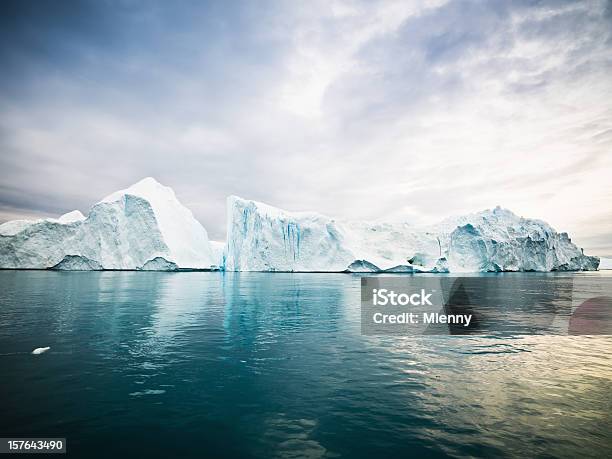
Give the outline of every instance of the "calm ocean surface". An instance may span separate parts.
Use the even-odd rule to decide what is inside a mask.
[[[503,338],[434,336],[412,337],[366,337],[360,333],[360,277],[342,274],[90,272],[0,271],[0,437],[66,436],[69,457],[366,457],[604,457],[612,450],[612,337],[550,336]],[[50,351],[37,357],[29,354],[33,348],[51,345]],[[538,274],[504,274],[517,279]]]

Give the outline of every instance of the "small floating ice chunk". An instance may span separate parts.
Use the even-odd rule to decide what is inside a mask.
[[[49,348],[51,347],[41,347],[33,350],[32,353],[34,355],[38,355],[46,352],[51,349]]]

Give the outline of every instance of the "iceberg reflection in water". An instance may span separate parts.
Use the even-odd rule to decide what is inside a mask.
[[[402,456],[571,456],[602,455],[611,448],[610,385],[612,381],[611,337],[543,336],[501,338],[437,336],[362,336],[360,328],[360,276],[340,274],[100,272],[4,271],[0,273],[0,370],[3,376],[1,431],[4,436],[65,436],[71,453],[103,458],[113,454],[156,457],[209,455],[218,457],[325,456],[374,457],[387,452]],[[550,283],[560,282],[554,274],[503,274],[520,289],[537,276]],[[42,343],[54,350],[35,358],[27,354]],[[580,276],[605,276],[596,272]]]

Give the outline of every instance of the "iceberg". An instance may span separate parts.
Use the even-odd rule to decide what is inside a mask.
[[[596,257],[586,256],[571,240],[566,233],[558,233],[545,222],[519,217],[510,211],[500,208],[446,220],[436,225],[418,228],[406,223],[374,223],[343,221],[312,212],[289,212],[258,202],[231,196],[228,200],[227,241],[224,255],[224,269],[230,271],[349,272],[468,272],[596,270],[600,260]]]
[[[0,225],[0,269],[51,269],[63,271],[120,270],[161,271],[198,270],[371,273],[375,272],[418,273],[597,270],[600,258],[585,255],[571,240],[567,233],[559,233],[543,221],[522,218],[500,207],[473,214],[447,219],[436,225],[417,227],[408,223],[372,223],[337,219],[314,212],[290,212],[259,202],[230,196],[227,201],[227,242],[209,241],[207,231],[178,200],[172,189],[149,177],[125,189],[113,193],[94,205],[86,216],[76,210],[55,218],[11,221]]]
[[[173,270],[180,268],[193,269],[209,269],[215,264],[206,231],[189,210],[179,202],[171,188],[163,186],[151,177],[142,180],[128,188],[111,194],[93,206],[86,217],[78,211],[71,212],[56,219],[18,220],[0,224],[0,269],[41,269],[52,268],[61,270],[122,269],[150,269]]]

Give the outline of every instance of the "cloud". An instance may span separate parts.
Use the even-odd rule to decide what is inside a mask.
[[[83,211],[103,196],[151,174],[172,187],[216,239],[224,238],[225,196],[236,194],[294,210],[314,210],[344,218],[391,219],[428,223],[448,215],[476,211],[499,204],[525,216],[544,219],[589,247],[612,252],[610,222],[612,126],[611,36],[609,2],[524,1],[502,2],[443,1],[429,2],[287,2],[241,3],[213,2],[64,2],[52,11],[25,3],[3,3],[0,56],[4,71],[0,78],[0,219],[19,214],[60,213],[76,208]]]

